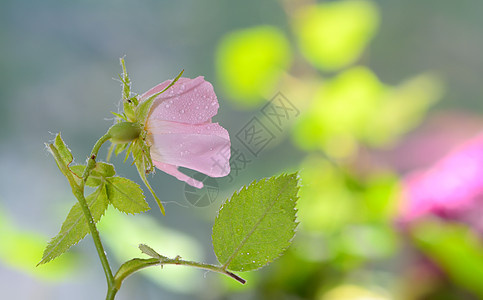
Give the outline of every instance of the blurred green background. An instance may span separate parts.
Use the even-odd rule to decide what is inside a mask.
[[[195,207],[184,198],[184,184],[160,171],[149,181],[165,204],[167,214],[164,218],[157,209],[133,217],[110,212],[100,223],[101,234],[112,264],[140,255],[136,245],[144,241],[162,254],[214,263],[216,259],[211,246],[211,227],[220,204],[234,191],[253,180],[288,171],[300,170],[301,186],[299,205],[299,230],[293,244],[284,256],[260,271],[242,274],[249,282],[245,287],[220,275],[176,266],[142,271],[125,281],[117,299],[483,299],[483,248],[480,235],[469,224],[428,216],[407,228],[398,222],[405,175],[430,166],[454,147],[478,133],[483,123],[482,83],[483,73],[483,1],[376,1],[362,0],[328,1],[292,0],[242,1],[53,1],[1,0],[0,5],[0,166],[0,285],[1,299],[101,299],[105,294],[105,279],[90,236],[53,263],[35,268],[48,239],[56,234],[74,200],[69,187],[43,145],[59,131],[81,164],[95,142],[113,122],[110,111],[117,111],[120,98],[118,57],[125,56],[135,92],[141,93],[185,69],[184,77],[203,76],[214,85],[221,105],[215,120],[229,130],[232,141],[232,174],[216,181],[220,192],[211,206]],[[255,116],[274,137],[255,156],[236,136]],[[292,110],[282,110],[277,123],[263,108],[271,100],[289,104]],[[115,158],[117,172],[140,182],[134,168]],[[151,207],[157,207],[149,197]]]

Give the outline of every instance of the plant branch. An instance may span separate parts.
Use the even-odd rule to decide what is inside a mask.
[[[109,134],[104,134],[96,143],[93,148],[90,156],[88,160],[87,165],[82,176],[82,180],[80,184],[79,189],[73,189],[74,194],[78,201],[80,205],[84,215],[87,221],[88,227],[92,237],[99,257],[107,280],[108,290],[110,290],[112,285],[113,285],[114,279],[104,248],[101,241],[100,236],[89,208],[84,195],[84,190],[85,184],[92,170],[96,164],[96,158],[100,148],[102,144],[109,140],[110,136]]]
[[[226,275],[234,279],[243,284],[245,284],[246,280],[231,272],[226,270],[223,266],[217,266],[209,264],[185,260],[183,260],[178,256],[174,258],[170,258],[159,255],[159,257],[146,259],[135,258],[124,263],[119,269],[114,277],[114,285],[111,287],[106,300],[114,299],[115,295],[120,288],[123,281],[125,279],[132,274],[140,270],[151,266],[176,265],[184,265],[212,271]]]

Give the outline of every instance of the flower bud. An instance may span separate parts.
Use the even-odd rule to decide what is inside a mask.
[[[111,137],[111,142],[121,144],[128,143],[138,138],[142,131],[143,130],[141,125],[137,123],[127,122],[122,122],[114,125],[109,129],[108,133]]]

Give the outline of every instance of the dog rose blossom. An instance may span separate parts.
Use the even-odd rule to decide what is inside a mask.
[[[456,219],[470,223],[479,223],[478,227],[483,228],[480,217],[483,206],[483,135],[481,134],[474,138],[465,142],[429,169],[424,171],[416,172],[407,176],[404,182],[404,189],[405,199],[402,212],[403,220],[410,221],[428,215],[436,215],[452,219]],[[478,216],[476,220],[472,215]]]
[[[212,123],[211,118],[216,115],[219,107],[218,101],[212,85],[201,76],[194,79],[181,78],[165,92],[156,96],[144,126],[147,133],[147,140],[150,145],[150,154],[154,165],[159,169],[197,188],[203,188],[203,183],[194,179],[179,171],[178,167],[185,167],[205,174],[211,177],[222,177],[228,175],[230,171],[230,139],[227,130],[217,123]],[[154,87],[139,97],[139,101],[141,102],[160,92],[170,84],[172,80],[168,80]]]

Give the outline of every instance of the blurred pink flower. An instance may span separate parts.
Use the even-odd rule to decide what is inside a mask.
[[[480,135],[464,143],[439,161],[428,170],[413,173],[406,177],[404,181],[404,201],[402,209],[402,213],[403,221],[410,221],[423,216],[430,214],[456,219],[470,223],[480,228],[481,220],[476,224],[473,216],[480,213],[483,208],[483,135]]]
[[[148,133],[148,139],[151,144],[150,152],[154,165],[159,169],[197,188],[203,188],[203,183],[194,179],[179,171],[177,167],[184,167],[198,171],[212,177],[220,177],[228,175],[230,171],[230,140],[228,132],[217,123],[212,123],[211,118],[216,115],[219,107],[218,101],[212,85],[201,76],[194,79],[181,78],[165,92],[156,97],[146,123],[146,129]],[[146,100],[150,96],[161,91],[170,84],[172,80],[168,80],[152,88],[140,97],[140,101]]]

